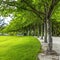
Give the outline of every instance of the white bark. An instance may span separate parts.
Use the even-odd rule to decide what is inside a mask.
[[[47,20],[47,34],[48,46],[48,51],[51,52],[52,50],[52,40],[51,29],[51,22],[48,18]]]

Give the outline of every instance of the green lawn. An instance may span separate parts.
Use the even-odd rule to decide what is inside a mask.
[[[0,36],[0,60],[38,60],[36,58],[39,51],[41,51],[40,47],[41,48],[40,42],[35,38],[30,36],[21,37],[15,36]]]

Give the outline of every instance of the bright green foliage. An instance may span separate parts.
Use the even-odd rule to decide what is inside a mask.
[[[58,21],[59,19],[60,21],[60,6],[59,8],[60,4],[60,3],[55,7],[55,11],[53,12],[52,19],[54,19]]]
[[[7,26],[3,31],[7,32],[5,31],[9,32],[14,31],[15,32],[16,30],[16,32],[19,31],[20,31],[24,28],[29,26],[30,24],[31,26],[35,24],[39,24],[39,26],[41,22],[39,17],[38,19],[35,14],[32,13],[27,11],[23,11],[22,13],[21,11],[19,15],[19,13],[15,15],[17,17],[13,18],[15,19],[10,22],[10,25]],[[37,22],[37,20],[38,20],[38,21]]]
[[[1,1],[1,5],[2,3],[1,7],[2,9],[1,10],[3,13],[5,10],[6,14],[10,13],[14,11],[17,12],[15,11],[20,11],[25,10],[30,11],[38,15],[39,16],[40,16],[39,12],[40,13],[39,11],[44,11],[43,8],[42,0],[27,0],[29,1],[25,0],[21,0],[13,1],[7,0],[5,1]],[[38,14],[36,13],[38,10]],[[35,13],[34,11],[35,9]],[[2,8],[2,7],[3,7],[4,8]],[[9,13],[9,11],[10,11],[10,12]]]
[[[40,50],[41,53],[41,47],[40,43],[36,38],[29,36],[25,37],[27,36],[23,37],[13,36],[0,36],[0,60],[37,60],[37,55]]]
[[[15,31],[17,32],[17,31],[21,31],[21,30],[29,27],[29,25],[33,26],[35,24],[35,25],[38,24],[40,26],[40,23],[43,22],[45,14],[44,11],[45,9],[44,8],[45,8],[45,4],[47,4],[46,8],[48,8],[47,13],[48,16],[46,16],[52,19],[53,22],[53,19],[60,20],[60,17],[59,16],[60,16],[60,0],[17,0],[17,1],[9,1],[9,0],[6,0],[5,2],[2,3],[4,7],[6,7],[5,9],[3,7],[4,11],[8,12],[5,14],[13,12],[15,14],[16,14],[15,17],[13,21],[11,21],[10,25],[6,27],[3,31],[5,31],[5,32],[7,31],[8,32],[14,31],[15,32]],[[4,4],[8,4],[6,6],[4,6]],[[6,8],[9,7],[9,9]],[[10,9],[10,12],[9,12]],[[52,7],[50,8],[50,7]],[[55,2],[56,1],[56,2]],[[53,2],[53,3],[52,3]],[[54,2],[55,2],[55,3]],[[7,7],[6,7],[7,6]],[[12,6],[12,7],[11,6]],[[42,20],[42,21],[41,21]]]

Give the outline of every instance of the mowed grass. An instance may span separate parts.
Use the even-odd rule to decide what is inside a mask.
[[[0,36],[0,60],[37,60],[37,55],[40,50],[41,53],[41,46],[39,41],[35,38],[31,36],[24,36],[26,37],[22,36],[24,37],[12,36]]]

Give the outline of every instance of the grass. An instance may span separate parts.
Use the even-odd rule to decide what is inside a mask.
[[[0,36],[0,60],[38,60],[36,58],[39,51],[41,51],[40,47],[41,48],[40,42],[35,38],[30,36],[21,37],[15,36]]]

